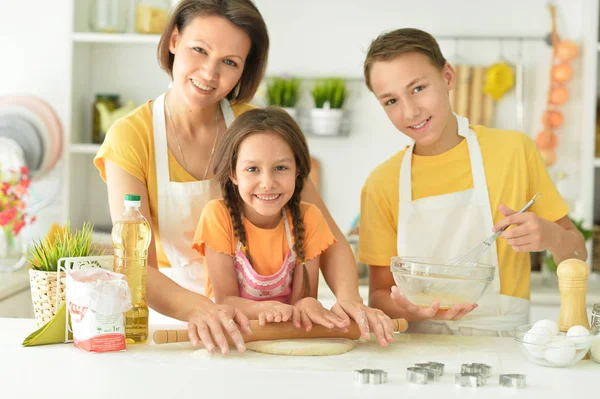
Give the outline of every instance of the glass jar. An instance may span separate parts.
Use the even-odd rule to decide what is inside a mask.
[[[136,32],[142,34],[162,34],[163,31],[167,23],[170,9],[170,0],[138,0],[137,3],[135,13],[135,22]]]
[[[120,96],[115,94],[96,94],[95,99],[93,106],[93,115],[92,138],[92,142],[96,144],[102,144],[103,141],[107,132],[102,127],[102,118],[108,118],[110,115],[102,115],[97,105],[101,103],[105,105],[107,109],[105,112],[111,112],[120,107]]]
[[[89,21],[91,30],[95,32],[110,33],[123,33],[126,31],[129,12],[129,0],[91,0],[90,5],[90,17]]]
[[[590,353],[591,359],[597,363],[600,363],[600,303],[598,303],[593,305],[590,327],[591,325],[591,332],[593,336],[591,345],[590,349]]]

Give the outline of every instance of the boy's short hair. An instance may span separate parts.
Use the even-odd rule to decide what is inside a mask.
[[[440,69],[444,67],[447,62],[442,53],[437,42],[433,36],[426,32],[418,29],[410,28],[403,28],[379,35],[370,45],[364,64],[364,76],[367,87],[372,91],[370,76],[371,68],[375,62],[390,60],[403,54],[415,52],[421,53],[428,57],[432,64]]]

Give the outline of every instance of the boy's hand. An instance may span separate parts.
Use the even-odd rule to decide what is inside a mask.
[[[391,298],[397,306],[403,310],[406,314],[405,318],[411,321],[438,320],[458,320],[468,313],[474,310],[479,305],[475,304],[463,305],[458,304],[451,308],[446,310],[439,310],[439,302],[435,302],[428,308],[416,305],[409,301],[401,294],[399,289],[394,285],[391,289]]]
[[[259,325],[263,326],[268,323],[274,323],[285,322],[291,320],[299,320],[300,316],[298,310],[291,305],[286,304],[276,301],[267,301],[269,302],[264,302],[260,305],[264,306],[264,310],[259,313],[258,316]]]
[[[505,205],[500,205],[499,211],[506,217],[494,226],[493,231],[496,232],[507,226],[513,225],[515,226],[506,230],[499,236],[507,240],[505,241],[517,252],[538,252],[543,251],[555,246],[554,244],[557,236],[556,231],[557,226],[554,222],[541,218],[532,212],[517,213]]]
[[[298,328],[302,324],[307,331],[311,330],[313,326],[313,323],[332,329],[335,327],[346,329],[347,323],[330,311],[324,308],[321,303],[312,297],[306,297],[297,301],[294,306],[299,312],[299,319],[294,319],[294,323]]]

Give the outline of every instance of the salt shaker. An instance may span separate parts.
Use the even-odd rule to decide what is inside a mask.
[[[590,349],[590,355],[592,360],[597,363],[600,363],[600,303],[598,303],[593,305],[591,320],[591,333],[593,337],[592,342]]]
[[[589,331],[589,325],[586,308],[586,295],[588,283],[589,268],[584,261],[577,259],[568,259],[558,264],[557,273],[559,281],[559,288],[561,301],[559,321],[559,330],[565,332],[571,327],[577,325],[585,326]]]

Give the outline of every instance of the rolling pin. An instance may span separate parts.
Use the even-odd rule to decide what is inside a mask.
[[[357,324],[352,320],[347,332],[340,329],[329,329],[323,326],[316,325],[308,332],[303,328],[298,328],[294,326],[292,322],[273,323],[269,323],[264,326],[260,326],[258,320],[250,320],[250,327],[253,333],[252,335],[242,334],[245,342],[268,340],[295,339],[314,338],[346,338],[355,340],[360,338],[361,334]],[[157,344],[163,344],[189,341],[188,330],[156,330],[153,334],[153,341]],[[408,327],[408,322],[404,319],[392,319],[393,332],[404,332]],[[228,344],[233,345],[231,338],[227,336]]]

